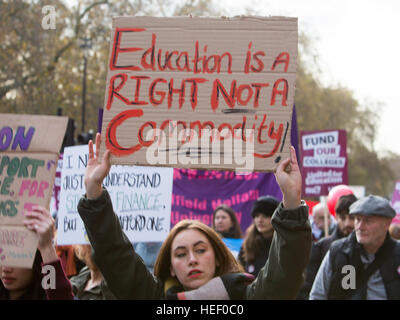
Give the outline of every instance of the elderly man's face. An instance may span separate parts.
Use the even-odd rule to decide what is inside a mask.
[[[370,248],[377,250],[383,243],[385,239],[391,220],[392,219],[380,216],[366,216],[355,214],[355,229],[356,233],[357,241],[364,246],[364,248],[368,250]]]
[[[320,230],[324,230],[325,213],[324,215],[325,208],[322,206],[316,205],[319,207],[315,207],[313,211],[313,219],[316,225]],[[330,226],[330,218],[328,215],[328,226]]]

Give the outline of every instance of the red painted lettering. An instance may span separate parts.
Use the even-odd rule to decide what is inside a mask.
[[[142,56],[141,63],[142,67],[147,70],[150,69],[154,71],[155,69],[155,51],[156,35],[154,34],[152,34],[152,42],[151,47],[144,52]],[[147,62],[147,57],[150,53],[150,63]]]
[[[213,111],[216,112],[214,111],[218,108],[219,102],[219,93],[221,92],[225,100],[225,101],[230,108],[234,108],[235,104],[236,88],[236,80],[233,80],[231,83],[230,95],[229,96],[225,88],[219,79],[215,79],[213,84],[213,88],[211,96],[211,106]]]
[[[237,94],[237,98],[238,104],[243,105],[247,105],[253,94],[253,92],[252,88],[248,85],[241,85],[238,87]],[[242,94],[244,90],[247,90],[247,97],[244,99],[242,99]]]
[[[151,145],[154,141],[156,134],[156,130],[153,129],[156,129],[157,125],[155,122],[151,121],[148,122],[144,123],[139,129],[138,135],[139,143],[143,146],[147,147]],[[150,126],[153,130],[153,135],[151,139],[151,140],[146,141],[145,139],[144,141],[143,133],[146,126]]]
[[[286,79],[281,78],[275,81],[272,93],[271,101],[271,105],[275,105],[276,99],[276,95],[278,94],[282,95],[282,106],[287,106],[286,99],[287,101],[288,93],[288,83]],[[278,89],[278,87],[280,83],[283,83],[283,87],[282,89]]]
[[[110,79],[110,83],[108,93],[108,97],[106,109],[110,111],[113,102],[114,96],[115,96],[126,104],[129,105],[132,103],[127,98],[118,93],[122,88],[125,84],[127,80],[127,75],[123,73],[122,73],[115,75]],[[115,87],[115,82],[118,78],[121,81],[117,87]]]
[[[262,144],[267,142],[266,140],[262,140],[261,137],[262,131],[267,128],[269,127],[264,125],[266,120],[266,114],[264,114],[263,119],[258,129],[258,136],[257,138],[258,142]]]
[[[258,66],[256,69],[252,64],[251,69],[254,72],[261,72],[264,68],[264,64],[260,58],[258,57],[261,56],[265,56],[265,52],[261,51],[257,51],[253,56],[253,59],[257,62]]]
[[[174,84],[174,80],[172,77],[171,79],[168,86],[169,87],[168,92],[168,109],[170,109],[172,105],[172,100],[174,92],[179,94],[179,109],[181,109],[183,104],[185,100],[185,84],[183,80],[180,88],[174,88],[173,85]]]
[[[288,66],[290,61],[290,57],[288,52],[283,52],[279,54],[279,55],[275,60],[272,67],[271,66],[271,70],[274,70],[276,66],[276,65],[284,63],[282,64],[286,65],[284,67],[284,72],[287,72]]]
[[[283,124],[280,124],[277,131],[275,133],[274,130],[274,121],[271,121],[269,126],[270,128],[270,130],[268,132],[268,136],[276,141],[274,146],[272,150],[269,153],[265,154],[254,153],[254,156],[258,158],[267,158],[273,156],[277,151],[279,147],[281,141],[283,130]]]
[[[259,105],[259,98],[260,92],[262,87],[267,87],[270,85],[267,83],[252,83],[251,86],[255,88],[254,102],[254,108],[257,108]]]
[[[158,105],[162,103],[165,97],[166,93],[162,91],[155,91],[154,93],[155,87],[159,82],[163,83],[167,83],[167,81],[166,80],[161,78],[156,78],[151,84],[149,88],[149,97],[150,101],[154,106]],[[161,99],[157,100],[155,99],[154,94],[156,94],[161,97],[159,98]]]
[[[141,83],[142,78],[143,79],[148,79],[151,77],[145,76],[131,76],[131,79],[136,80],[136,84],[135,95],[134,94],[135,100],[131,103],[134,105],[145,105],[149,103],[144,101],[139,101],[139,95]]]
[[[191,72],[192,70],[190,69],[189,62],[189,56],[188,52],[184,51],[185,52],[180,53],[179,56],[176,61],[176,64],[179,71],[184,71]],[[183,68],[180,64],[180,62],[183,57],[184,59],[184,65]]]
[[[112,48],[109,68],[111,69],[109,70],[120,70],[122,69],[127,70],[140,71],[141,69],[137,66],[130,65],[124,66],[118,66],[117,63],[119,53],[124,52],[133,52],[138,51],[143,49],[134,47],[130,48],[121,48],[120,46],[122,34],[125,32],[141,32],[146,30],[147,29],[139,28],[116,28],[114,36],[113,46]]]
[[[244,68],[244,72],[245,74],[249,73],[250,66],[251,54],[251,50],[252,42],[250,42],[248,46],[248,50],[247,50],[245,63]]]
[[[191,89],[190,96],[191,94],[191,104],[193,111],[196,108],[198,100],[198,88],[197,84],[206,82],[207,80],[203,78],[190,78],[183,81],[188,82],[189,82],[192,84]]]
[[[132,154],[137,151],[141,149],[142,145],[138,144],[130,148],[121,147],[117,141],[116,134],[117,128],[126,120],[133,117],[139,117],[143,116],[143,109],[133,109],[131,110],[127,110],[122,112],[117,115],[110,121],[106,130],[106,147],[110,150],[112,154],[114,154],[118,156],[122,156]]]

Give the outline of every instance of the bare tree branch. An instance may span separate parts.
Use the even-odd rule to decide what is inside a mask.
[[[109,0],[101,0],[93,3],[84,9],[82,13],[79,14],[79,6],[76,18],[76,24],[74,30],[74,35],[66,44],[56,51],[53,58],[51,63],[47,66],[46,71],[48,72],[52,72],[54,71],[59,60],[70,48],[75,42],[78,38],[80,33],[81,21],[90,10],[97,6],[104,4],[109,4]],[[21,87],[36,76],[33,73],[22,78],[22,81],[15,81],[11,84],[0,87],[0,100],[5,97],[7,93],[14,89]],[[21,6],[15,8],[8,16],[15,16],[19,11],[23,9],[24,5],[22,3]]]
[[[102,0],[104,1],[100,1],[93,3],[89,6],[80,14],[79,19],[79,20],[83,19],[83,18],[86,14],[88,12],[94,7],[100,5],[105,4],[109,4],[108,0]]]

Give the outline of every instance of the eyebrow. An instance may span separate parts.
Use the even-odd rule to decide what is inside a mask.
[[[194,244],[193,247],[194,247],[200,244],[205,244],[207,243],[201,240],[200,240]],[[179,249],[186,249],[186,247],[184,246],[180,246],[178,247],[177,247],[173,250],[175,251]]]

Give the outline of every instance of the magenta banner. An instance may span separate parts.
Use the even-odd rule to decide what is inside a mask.
[[[274,174],[270,173],[266,173],[254,172],[247,175],[238,175],[231,171],[214,171],[187,169],[174,169],[174,176],[171,211],[171,227],[181,220],[186,219],[194,219],[199,220],[210,226],[212,225],[212,214],[215,208],[224,203],[235,210],[239,222],[243,232],[251,224],[252,218],[250,214],[251,210],[252,204],[258,197],[265,195],[270,195],[275,196],[278,200],[282,200],[282,194],[279,187],[276,182]]]
[[[304,131],[300,132],[301,159],[301,166],[303,182],[303,197],[315,197],[327,195],[332,187],[342,184],[348,185],[348,167],[346,130],[322,130],[320,131]]]
[[[393,217],[392,223],[400,223],[400,180],[396,182],[395,187],[392,198],[392,206],[396,212],[396,215],[394,219]]]

